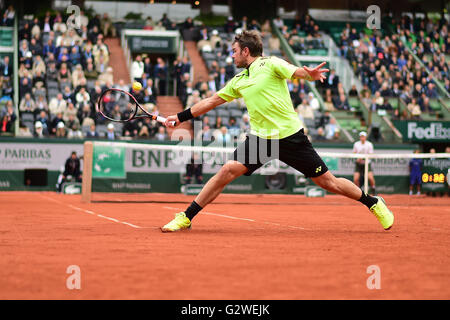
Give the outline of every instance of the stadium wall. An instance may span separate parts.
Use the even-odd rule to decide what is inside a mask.
[[[173,160],[174,156],[170,151],[150,150],[145,142],[142,149],[134,142],[132,148],[125,148],[121,147],[121,151],[114,154],[113,148],[94,151],[93,192],[158,192],[177,193],[181,191],[181,183],[185,168],[184,164]],[[72,151],[76,151],[79,156],[83,155],[83,140],[63,140],[45,139],[37,141],[33,139],[1,139],[0,144],[0,190],[18,190],[55,191],[57,179]],[[303,193],[305,188],[313,183],[291,168],[280,162],[275,171],[270,163],[250,177],[241,177],[226,187],[225,192],[236,193]],[[374,172],[377,180],[377,190],[381,193],[407,193],[409,180],[408,159],[373,159]],[[323,158],[332,172],[336,175],[352,179],[354,164],[354,159],[346,158]],[[24,174],[25,169],[47,169],[47,182],[45,186],[28,186],[25,181]],[[412,145],[392,146],[388,145],[376,145],[376,153],[411,153],[418,146]],[[339,145],[333,144],[315,144],[318,152],[329,152],[352,153],[352,145],[346,144]],[[204,166],[203,172],[205,181],[221,168],[221,161],[213,161]],[[108,162],[99,157],[102,153],[111,155]],[[275,186],[283,180],[281,189]],[[279,172],[277,176],[273,176],[273,172]]]

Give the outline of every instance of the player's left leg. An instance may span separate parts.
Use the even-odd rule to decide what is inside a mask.
[[[226,185],[247,172],[248,168],[238,161],[230,160],[206,183],[196,198],[186,210],[177,214],[173,220],[160,229],[164,232],[171,232],[190,229],[192,218],[207,205],[216,199],[218,195],[222,192]]]
[[[388,229],[392,226],[394,218],[393,214],[386,206],[382,197],[374,197],[366,194],[358,186],[348,179],[335,177],[328,169],[326,165],[314,149],[308,138],[301,130],[296,134],[284,139],[280,140],[280,160],[284,162],[304,174],[306,178],[311,178],[316,184],[328,191],[334,193],[339,194],[360,202],[367,206],[372,213],[378,218],[384,229]]]
[[[333,193],[342,195],[365,204],[369,209],[377,218],[385,230],[391,229],[394,221],[394,217],[391,211],[387,207],[384,201],[381,197],[373,197],[366,194],[351,181],[344,178],[338,178],[328,171],[320,176],[311,178],[316,184],[328,191]]]

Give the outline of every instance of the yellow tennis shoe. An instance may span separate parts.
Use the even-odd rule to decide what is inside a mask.
[[[392,212],[388,209],[385,202],[383,198],[381,197],[375,196],[378,200],[378,202],[371,207],[370,210],[376,217],[379,221],[385,230],[389,230],[392,226],[394,222],[394,216]]]
[[[167,224],[165,226],[161,227],[161,231],[164,232],[172,232],[184,230],[187,230],[191,228],[191,222],[189,218],[187,218],[185,213],[184,212],[180,212],[180,213],[175,214],[175,218]]]

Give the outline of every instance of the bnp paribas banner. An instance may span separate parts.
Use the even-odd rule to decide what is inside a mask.
[[[190,162],[193,152],[180,152],[176,147],[155,145],[153,149],[146,145],[131,144],[127,145],[112,143],[108,145],[94,145],[93,174],[94,181],[93,185],[95,190],[105,192],[109,191],[132,192],[179,192],[180,178],[186,170],[186,164]],[[408,188],[409,166],[409,159],[405,158],[401,159],[372,159],[371,164],[377,180],[377,190],[384,193],[407,192]],[[251,184],[261,180],[263,186],[265,177],[282,172],[294,177],[301,176],[296,170],[279,161],[271,161],[257,171],[251,176],[256,180],[249,184],[248,180],[239,181],[236,187],[241,187],[245,184],[253,188],[249,191],[257,192],[256,187]],[[211,151],[204,151],[197,155],[203,159],[203,174],[207,177],[217,172],[229,158],[233,148],[227,152]],[[329,169],[337,176],[343,176],[351,179],[355,168],[355,159],[330,157],[324,156],[323,158]],[[331,148],[317,148],[318,153],[352,153],[351,149]],[[394,154],[411,154],[413,150],[376,149],[376,153]]]
[[[0,170],[19,170],[36,168],[57,171],[65,164],[66,159],[70,157],[72,151],[76,151],[78,155],[83,155],[83,146],[82,144],[36,143],[0,143]]]
[[[124,172],[146,173],[150,172],[157,173],[171,173],[182,172],[191,157],[191,152],[184,153],[171,150],[166,150],[150,149],[146,145],[145,148],[133,147],[122,150],[114,149],[107,153],[105,149],[101,149],[105,152],[94,152],[98,160],[94,157],[94,163],[100,162],[98,170],[103,170],[102,172],[94,173],[94,177],[124,177]],[[409,176],[409,159],[372,159],[371,162],[375,175],[380,176]],[[216,173],[220,168],[230,157],[230,152],[202,152],[203,173]],[[330,170],[337,175],[352,175],[355,168],[355,159],[349,158],[322,157]],[[257,174],[270,175],[279,172],[283,172],[295,174],[296,170],[292,168],[280,161],[271,161],[254,173]],[[117,169],[110,168],[103,164],[106,159],[116,158],[118,163],[121,156],[125,153],[125,164],[123,169]],[[318,153],[352,153],[352,151],[347,149],[329,148],[317,148]],[[412,150],[377,149],[375,153],[398,154],[411,154]],[[109,172],[105,175],[105,170]]]
[[[404,142],[448,142],[450,139],[450,121],[394,121],[394,125],[398,128],[397,129],[402,133]]]

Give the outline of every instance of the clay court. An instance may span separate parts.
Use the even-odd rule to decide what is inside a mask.
[[[171,220],[175,212],[184,210],[193,197],[176,194],[94,194],[95,203],[85,204],[78,195],[62,195],[49,192],[2,192],[0,223],[0,299],[290,299],[450,299],[450,256],[450,199],[400,195],[384,197],[397,218],[391,231],[384,231],[374,216],[362,205],[342,197],[308,198],[301,196],[275,195],[222,195],[195,218],[192,230],[173,234],[162,234],[158,228]],[[81,290],[66,289],[67,269],[69,265],[79,265],[81,272]],[[381,290],[369,290],[366,285],[368,276],[367,267],[375,264],[381,269]]]

